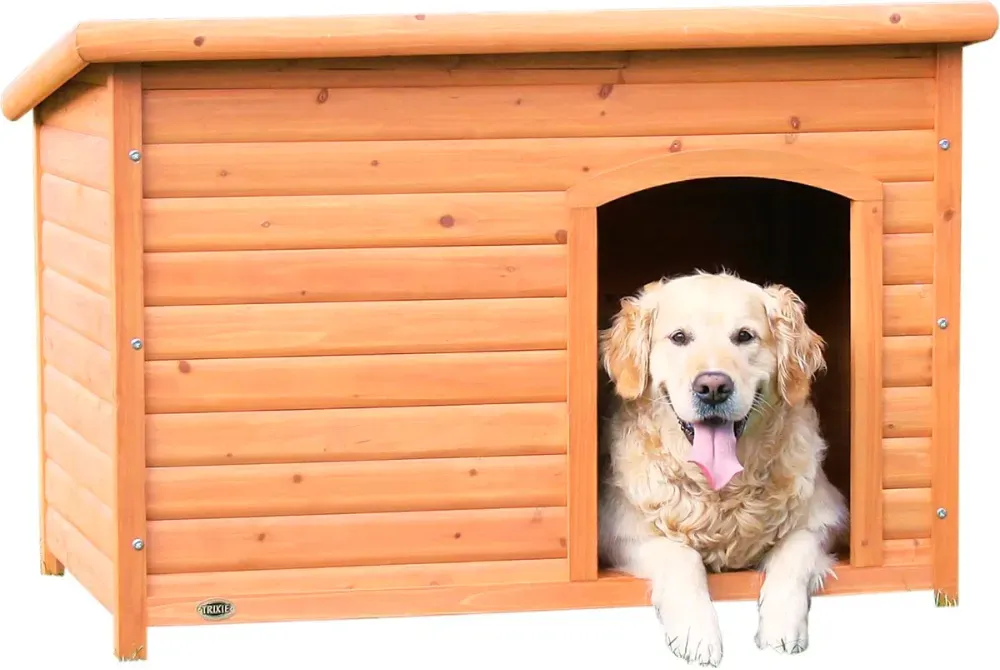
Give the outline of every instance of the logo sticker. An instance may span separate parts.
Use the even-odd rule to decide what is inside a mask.
[[[213,599],[199,603],[197,607],[198,614],[204,619],[208,621],[219,621],[230,618],[235,613],[235,607],[230,601],[222,599]]]

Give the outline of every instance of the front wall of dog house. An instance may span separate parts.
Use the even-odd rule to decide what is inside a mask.
[[[933,386],[936,51],[930,46],[880,49],[551,55],[245,63],[154,64],[142,67],[147,502],[150,611],[172,599],[457,584],[553,582],[569,580],[568,270],[566,189],[602,171],[653,156],[702,148],[772,149],[836,162],[885,182],[883,281],[883,531],[885,564],[930,564]],[[87,136],[78,129],[49,138],[75,152]]]

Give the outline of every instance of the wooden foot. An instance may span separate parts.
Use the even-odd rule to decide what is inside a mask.
[[[43,546],[41,550],[41,574],[47,576],[63,576],[65,571],[64,565],[50,552]]]
[[[940,607],[958,607],[958,597],[957,593],[949,594],[939,590],[934,593],[935,606]]]
[[[115,654],[120,662],[142,661],[147,660],[145,644],[135,649],[128,655]]]

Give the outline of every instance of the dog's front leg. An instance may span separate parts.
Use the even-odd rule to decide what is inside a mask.
[[[635,545],[629,557],[632,571],[650,580],[652,589],[651,600],[663,627],[667,644],[673,654],[690,663],[718,666],[723,656],[722,639],[716,613],[708,591],[707,573],[700,555],[688,546],[666,538],[647,538]]]

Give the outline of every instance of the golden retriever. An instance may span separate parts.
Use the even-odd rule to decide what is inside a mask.
[[[811,382],[825,367],[823,339],[806,325],[803,301],[786,286],[763,287],[729,274],[698,273],[646,285],[637,296],[624,298],[609,328],[600,333],[601,360],[617,404],[601,432],[600,553],[603,564],[650,581],[652,600],[671,652],[690,663],[717,666],[724,655],[721,634],[707,584],[707,571],[761,569],[765,575],[758,602],[757,646],[793,654],[808,646],[807,620],[812,596],[833,568],[832,545],[845,529],[847,514],[844,498],[828,481],[821,466],[827,449],[810,396]]]

